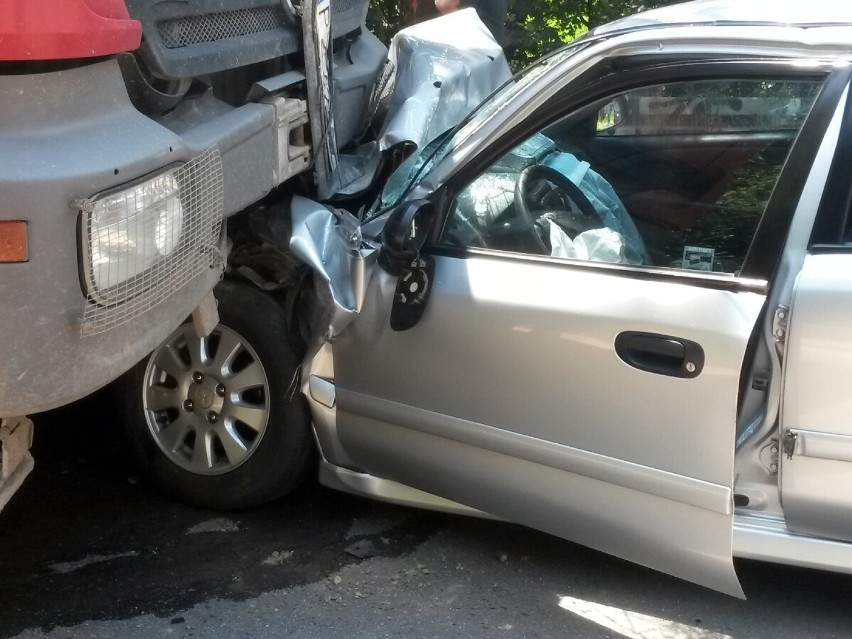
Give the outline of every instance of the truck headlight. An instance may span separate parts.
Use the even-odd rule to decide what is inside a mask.
[[[133,279],[155,267],[159,262],[173,253],[180,244],[184,219],[184,209],[181,199],[181,187],[174,170],[170,170],[127,188],[95,197],[85,209],[88,213],[84,221],[84,252],[87,258],[87,286],[91,295],[102,303],[122,301],[126,294],[125,289],[136,289],[130,283]]]
[[[134,182],[74,202],[78,209],[80,280],[85,298],[80,319],[81,337],[97,335],[137,319],[180,292],[190,293],[193,301],[214,285],[216,276],[223,274],[225,261],[223,228],[224,214],[224,171],[218,147],[212,146],[195,157]],[[185,307],[191,299],[182,296],[171,308]]]

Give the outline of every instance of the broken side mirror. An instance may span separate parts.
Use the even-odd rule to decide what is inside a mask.
[[[383,229],[381,236],[381,247],[377,258],[379,266],[389,274],[396,277],[402,276],[409,264],[417,257],[431,230],[435,219],[435,207],[430,201],[422,199],[404,203],[391,213]]]
[[[433,227],[436,217],[436,208],[429,200],[416,200],[402,205],[389,216],[382,233],[382,244],[378,257],[378,263],[387,273],[398,278],[390,319],[390,325],[393,330],[399,331],[408,330],[417,324],[424,313],[431,289],[434,272],[434,258],[430,255],[421,255],[420,251]]]

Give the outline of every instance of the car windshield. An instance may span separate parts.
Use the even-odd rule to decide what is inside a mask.
[[[383,190],[380,209],[383,210],[399,203],[420,179],[424,175],[440,162],[464,140],[475,134],[483,124],[507,106],[531,84],[554,65],[558,64],[589,44],[586,39],[560,49],[534,63],[508,81],[487,99],[483,102],[452,131],[447,131],[407,159],[390,177]]]

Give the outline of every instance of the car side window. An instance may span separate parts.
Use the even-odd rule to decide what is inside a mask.
[[[606,98],[534,133],[492,164],[458,193],[440,239],[445,245],[549,255],[554,257],[736,274],[741,267],[758,224],[794,140],[823,82],[817,78],[761,78],[684,81],[643,87]]]

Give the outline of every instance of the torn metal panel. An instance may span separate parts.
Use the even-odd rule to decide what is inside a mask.
[[[338,155],[338,189],[336,195],[350,195],[359,193],[370,187],[379,168],[381,161],[381,155],[376,142],[369,142],[360,146],[352,153]]]
[[[322,312],[324,339],[331,340],[360,313],[366,289],[375,261],[376,246],[363,241],[359,220],[347,211],[331,208],[296,195],[292,201],[293,230],[290,245],[292,252],[314,270],[319,301],[323,308]]]
[[[440,134],[455,126],[511,75],[502,49],[482,22],[474,9],[465,9],[403,29],[393,38],[389,53],[389,60],[397,70],[388,106],[388,112],[378,141],[383,151],[399,143],[412,142],[421,148]]]
[[[509,78],[511,74],[503,51],[473,9],[466,9],[415,25],[399,32],[392,40],[387,61],[375,87],[368,109],[369,119],[384,117],[378,137],[378,144],[371,142],[351,154],[340,154],[337,170],[337,193],[345,195],[356,193],[368,187],[376,175],[381,153],[393,148],[405,147],[406,154],[420,150],[441,134],[455,127],[480,103]]]

